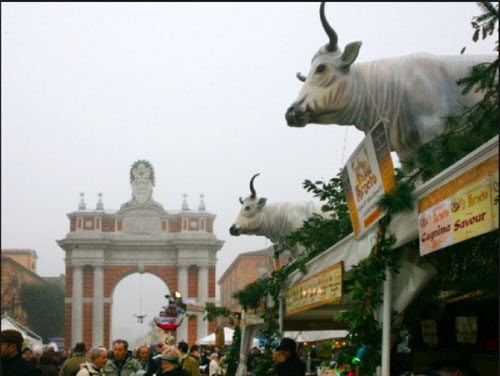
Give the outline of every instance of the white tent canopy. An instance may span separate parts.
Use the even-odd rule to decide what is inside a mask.
[[[216,335],[217,334],[213,333],[196,341],[197,345],[215,345],[216,341]],[[230,328],[225,327],[224,330],[224,335],[225,345],[228,346],[232,344],[232,341],[234,330]],[[259,340],[255,338],[254,337],[252,344],[252,346],[256,346],[256,348],[259,344]]]
[[[348,335],[348,331],[344,330],[317,330],[313,331],[284,331],[284,337],[288,337],[293,339],[297,342],[312,342],[319,341],[327,339],[342,338],[346,337]]]
[[[6,314],[3,314],[1,320],[1,326],[2,330],[12,329],[20,332],[25,339],[27,339],[28,345],[29,347],[33,348],[34,345],[42,345],[42,338],[38,335],[29,329],[25,327]]]
[[[215,345],[216,341],[216,335],[215,333],[211,333],[211,334],[207,336],[197,340],[196,343],[199,345]],[[224,335],[225,345],[231,345],[234,331],[233,329],[226,327],[224,327]]]

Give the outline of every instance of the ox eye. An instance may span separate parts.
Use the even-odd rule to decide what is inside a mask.
[[[246,211],[249,211],[250,209],[249,205],[248,207],[247,205],[245,208]]]
[[[325,71],[326,70],[326,66],[325,64],[321,64],[319,65],[318,65],[316,69],[316,73],[321,73]]]

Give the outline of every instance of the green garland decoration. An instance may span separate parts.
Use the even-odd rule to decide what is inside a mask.
[[[241,330],[239,325],[236,325],[234,331],[232,339],[232,346],[228,349],[224,363],[227,366],[225,376],[235,376],[239,363],[239,358],[241,342]]]
[[[266,296],[266,286],[268,282],[268,278],[257,280],[247,285],[242,289],[232,294],[232,297],[238,301],[244,311],[248,309],[257,309],[263,296]]]
[[[129,172],[130,183],[132,183],[134,179],[133,172],[134,169],[141,163],[151,170],[151,175],[150,173],[149,179],[154,187],[155,185],[155,176],[154,169],[152,165],[149,161],[145,160],[136,160],[132,165],[129,171]]]
[[[241,330],[239,324],[239,319],[238,314],[230,310],[226,307],[218,307],[211,303],[205,303],[205,313],[204,320],[212,321],[219,317],[223,317],[229,320],[230,325],[235,327],[232,339],[232,345],[227,354],[224,363],[227,365],[226,376],[235,376],[239,362],[239,358],[241,342]]]

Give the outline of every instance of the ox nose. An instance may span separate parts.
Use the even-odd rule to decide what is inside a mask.
[[[287,123],[288,126],[293,127],[304,127],[307,123],[304,112],[303,110],[300,110],[300,103],[295,103],[287,109],[285,116]]]
[[[230,227],[229,231],[230,233],[230,234],[234,236],[238,236],[240,235],[239,231],[234,224]]]
[[[292,125],[291,124],[295,118],[294,111],[294,107],[293,105],[289,107],[286,112],[285,117],[288,125]]]

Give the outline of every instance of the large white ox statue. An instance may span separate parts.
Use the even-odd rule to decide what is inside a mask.
[[[239,199],[242,206],[239,214],[235,222],[230,228],[230,234],[234,236],[238,236],[242,234],[251,235],[259,235],[264,236],[272,242],[276,244],[279,240],[280,236],[290,233],[302,227],[304,221],[310,218],[315,213],[328,217],[330,213],[321,211],[322,204],[310,201],[298,201],[267,203],[267,198],[258,198],[253,185],[254,179],[260,174],[255,174],[250,181],[250,187],[251,195],[243,199]]]
[[[323,27],[329,38],[329,43],[321,48],[313,58],[311,68],[307,78],[297,72],[297,76],[304,84],[296,101],[289,107],[285,115],[288,125],[294,127],[304,127],[307,123],[351,125],[366,133],[382,118],[386,119],[385,126],[392,150],[396,151],[400,158],[412,149],[432,140],[444,131],[442,118],[454,110],[460,104],[468,106],[477,102],[483,95],[472,90],[464,96],[456,83],[458,79],[466,76],[473,65],[494,60],[495,55],[455,56],[440,56],[428,54],[416,54],[353,64],[357,57],[361,46],[361,42],[348,43],[343,52],[338,48],[338,36],[326,20],[323,1],[320,7],[320,17]]]

